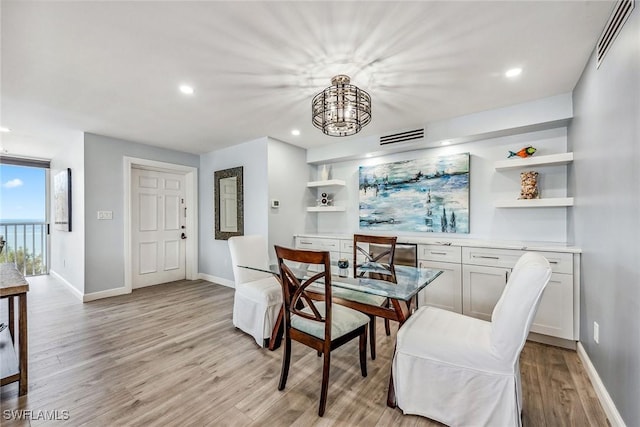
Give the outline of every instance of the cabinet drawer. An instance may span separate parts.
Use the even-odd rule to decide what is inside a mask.
[[[340,252],[344,253],[353,254],[353,240],[340,240]]]
[[[498,267],[513,268],[518,260],[526,251],[518,250],[464,247],[462,250],[462,260],[463,264],[478,265]],[[569,253],[543,252],[538,252],[548,260],[554,273],[573,274],[573,255]]]
[[[296,240],[296,248],[303,249],[311,250],[324,251],[339,252],[339,241],[335,239],[311,238],[301,237],[297,237]]]
[[[421,245],[418,245],[418,259],[429,261],[444,262],[461,263],[461,247],[455,246],[451,246],[425,244]]]
[[[573,274],[573,254],[569,253],[545,252],[538,252],[542,255],[549,261],[553,273]]]
[[[462,260],[463,264],[498,267],[511,268],[513,267],[524,252],[520,250],[508,250],[484,248],[462,247]]]

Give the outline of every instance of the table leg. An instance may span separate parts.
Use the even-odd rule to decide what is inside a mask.
[[[19,397],[28,393],[28,352],[27,348],[28,346],[27,323],[27,295],[26,292],[19,295],[19,367],[20,371],[19,386]]]
[[[284,311],[283,307],[281,307],[278,314],[273,330],[272,330],[268,348],[272,351],[278,348],[281,344],[283,336],[284,330],[284,326],[283,321]]]
[[[14,347],[15,347],[15,336],[14,323],[15,319],[14,308],[14,296],[10,296],[7,298],[8,302],[8,324],[9,330]]]

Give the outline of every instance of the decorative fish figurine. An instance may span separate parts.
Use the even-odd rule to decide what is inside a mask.
[[[515,152],[509,151],[509,155],[508,158],[510,158],[516,156],[523,158],[525,158],[531,156],[537,151],[536,148],[532,147],[533,146],[530,146],[523,148],[517,152]]]

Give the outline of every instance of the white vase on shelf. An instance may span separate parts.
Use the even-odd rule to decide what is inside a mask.
[[[326,165],[323,165],[320,170],[320,180],[325,181],[329,180],[330,178],[330,167]]]

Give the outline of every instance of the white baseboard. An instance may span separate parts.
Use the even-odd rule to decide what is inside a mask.
[[[132,293],[124,287],[119,288],[112,289],[86,294],[84,293],[83,302],[87,302],[96,300],[106,298]]]
[[[50,275],[55,277],[55,279],[59,281],[63,284],[71,291],[73,295],[79,299],[81,301],[83,301],[84,294],[79,290],[75,287],[62,276],[53,270],[49,269],[51,270],[49,271]]]
[[[583,346],[582,343],[578,342],[577,347],[577,353],[584,366],[607,417],[612,427],[625,427],[626,425],[604,385]]]
[[[215,276],[203,273],[199,273],[198,276],[199,279],[205,280],[228,287],[233,288],[235,288],[235,284],[234,281],[233,281]]]

